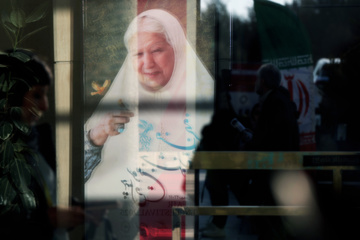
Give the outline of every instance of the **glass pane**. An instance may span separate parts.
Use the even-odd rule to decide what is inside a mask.
[[[110,1],[102,2],[89,0],[85,2],[84,51],[86,113],[85,126],[85,196],[88,210],[100,209],[101,216],[106,215],[106,220],[96,229],[90,225],[87,230],[96,237],[103,237],[108,234],[124,239],[170,239],[172,235],[172,207],[189,205],[193,204],[186,194],[186,174],[200,139],[202,127],[210,121],[213,110],[214,86],[214,68],[212,30],[211,25],[205,27],[204,34],[200,32],[199,11],[196,1],[153,1]],[[181,236],[192,235],[186,229],[187,221],[182,221]]]
[[[321,197],[316,204],[321,205],[328,194],[341,189],[341,171],[335,174],[331,170],[346,170],[345,196],[359,197],[353,192],[358,181],[351,168],[358,165],[357,152],[360,146],[358,116],[356,112],[358,77],[357,73],[359,44],[358,11],[360,6],[356,0],[251,0],[136,1],[108,0],[104,1],[84,0],[85,155],[85,197],[88,210],[102,219],[100,226],[87,225],[87,237],[100,239],[113,234],[120,239],[172,239],[172,206],[215,206],[214,199],[208,190],[212,187],[223,191],[215,193],[225,206],[262,205],[270,199],[274,205],[287,205],[278,199],[282,191],[269,185],[275,170],[292,170],[276,176],[280,187],[285,182],[290,189],[306,189],[313,187]],[[255,238],[261,236],[260,232],[251,232],[258,225],[244,217],[229,216],[224,226],[226,239],[232,239],[240,234]],[[180,232],[181,240],[207,236],[199,230],[208,223],[208,216],[187,216],[181,218]],[[269,91],[263,85],[259,70],[265,64],[271,64],[279,73],[279,85]],[[301,234],[301,227],[312,227],[321,222],[323,216],[317,215],[320,221],[311,226],[306,224],[290,230],[282,225],[271,225],[283,234]],[[282,105],[274,95],[280,98],[286,96],[286,107]],[[273,99],[271,108],[266,111],[266,100]],[[304,168],[309,171],[309,175],[303,175]],[[323,235],[314,228],[312,233]],[[290,185],[298,181],[304,185]],[[293,197],[296,203],[302,199]]]

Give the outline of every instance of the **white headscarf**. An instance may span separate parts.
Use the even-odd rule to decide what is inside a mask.
[[[129,53],[115,78],[110,88],[99,104],[95,112],[87,122],[85,128],[89,130],[96,126],[104,114],[116,109],[118,100],[121,99],[135,115],[125,126],[125,131],[117,136],[109,137],[105,143],[102,151],[101,162],[95,169],[86,184],[85,194],[87,199],[123,199],[125,192],[130,193],[128,199],[136,201],[145,196],[149,201],[152,197],[142,193],[137,195],[132,193],[140,181],[141,168],[148,167],[160,166],[164,169],[186,168],[199,139],[202,127],[209,122],[212,114],[211,110],[207,111],[196,111],[196,102],[207,102],[211,104],[213,100],[213,93],[214,81],[187,41],[181,25],[175,17],[163,10],[153,9],[139,14],[130,24],[125,37],[137,32],[137,25],[140,18],[145,17],[156,19],[164,28],[168,39],[174,51],[175,61],[173,73],[168,83],[162,88],[155,92],[150,92],[142,88],[138,79],[138,74],[132,65],[131,57]],[[145,108],[143,104],[153,106],[152,108]]]

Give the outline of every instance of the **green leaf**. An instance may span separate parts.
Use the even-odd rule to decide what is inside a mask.
[[[8,83],[6,80],[2,82],[0,86],[2,91],[3,92],[7,92],[8,88]]]
[[[13,214],[14,212],[14,208],[15,210],[16,206],[15,207],[13,203],[12,205],[0,205],[0,216],[7,213],[7,212],[11,212]]]
[[[16,33],[17,29],[17,28],[13,23],[9,22],[5,22],[4,24],[5,28],[6,29],[13,33],[14,34]]]
[[[11,107],[10,110],[11,118],[17,120],[21,120],[22,116],[22,108],[20,107]]]
[[[10,164],[10,173],[14,184],[21,193],[26,193],[29,191],[28,184],[30,183],[31,179],[31,175],[27,167],[26,168],[27,163],[23,155],[21,154],[16,154],[16,156]]]
[[[14,152],[15,151],[17,153],[19,153],[25,149],[26,149],[27,146],[19,137],[15,143],[13,143]]]
[[[7,103],[7,99],[5,98],[1,99],[0,100],[0,111],[4,111]]]
[[[17,28],[11,23],[10,18],[8,12],[8,11],[3,10],[1,14],[1,22],[4,28],[6,35],[11,39],[9,40],[13,41],[13,38],[15,35]],[[14,36],[10,36],[12,35],[10,34],[11,32]]]
[[[10,20],[12,24],[18,28],[23,28],[25,25],[25,14],[23,10],[19,9],[15,9],[11,11],[10,16]]]
[[[31,129],[27,124],[22,121],[19,121],[13,120],[14,125],[22,132],[27,135],[30,133]]]
[[[22,9],[18,8],[16,8],[10,12],[10,21],[14,26],[18,28],[22,28],[25,27],[25,18],[26,14],[25,13]]]
[[[10,110],[10,114],[12,121],[16,127],[18,129],[25,134],[29,134],[31,130],[30,126],[27,125],[22,119],[22,109],[19,107],[12,107]]]
[[[8,84],[8,89],[10,90],[16,82],[14,79],[11,79]]]
[[[5,75],[7,74],[1,74],[0,77],[0,83],[1,85],[4,81],[5,83]],[[1,64],[0,66],[1,68]]]
[[[46,16],[49,5],[47,1],[45,1],[36,8],[32,11],[26,19],[25,22],[28,23],[35,22],[45,17]]]
[[[13,79],[9,80],[11,81],[7,81],[5,80],[0,83],[0,87],[1,86],[3,92],[8,92],[12,87],[15,83],[16,81]]]
[[[0,139],[4,140],[8,139],[12,132],[13,132],[13,128],[12,124],[8,123],[10,122],[5,121],[0,123]]]
[[[22,161],[26,163],[25,166],[28,166],[27,162],[25,158],[24,153],[19,152],[15,152],[14,157],[16,159],[19,161]]]
[[[0,167],[4,169],[6,169],[12,161],[14,158],[14,150],[12,144],[9,139],[6,139],[2,144],[0,159]]]
[[[18,43],[19,43],[25,40],[36,33],[48,27],[46,26],[44,26],[36,30],[34,30],[34,31],[27,34],[25,36],[20,39]]]
[[[25,193],[21,194],[20,195],[21,200],[25,209],[31,209],[36,208],[36,202],[34,194],[29,190],[28,189]]]
[[[0,205],[4,206],[11,205],[13,200],[14,199],[16,195],[16,191],[15,190],[11,184],[7,176],[3,176],[0,180]]]
[[[23,154],[19,153],[18,153],[15,158],[11,165],[10,171],[14,184],[17,188],[20,193],[20,197],[23,205],[26,209],[31,209],[36,207],[36,201],[34,195],[30,189],[29,189],[28,185],[31,181],[31,175],[32,169],[33,168],[29,167]]]
[[[7,25],[7,23],[2,23],[3,26],[6,34],[10,40],[13,44],[14,45],[15,32],[12,32],[12,35],[11,33],[8,28],[9,28]]]
[[[31,130],[30,126],[29,126],[25,123],[22,121],[13,120],[13,122],[17,129],[18,129],[22,132],[27,135],[31,132]]]
[[[24,63],[29,61],[30,59],[31,61],[31,57],[26,54],[25,53],[16,51],[17,52],[10,53],[10,56],[14,57],[23,62],[24,62]]]

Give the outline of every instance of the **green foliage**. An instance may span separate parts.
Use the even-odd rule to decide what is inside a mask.
[[[12,121],[16,128],[26,135],[30,133],[31,128],[28,125],[24,124],[22,120],[21,121],[22,109],[19,107],[14,107],[10,108],[10,114]]]
[[[38,177],[33,172],[32,168],[27,160],[27,156],[37,159],[36,156],[30,148],[25,143],[23,139],[30,133],[31,129],[22,119],[22,107],[10,106],[8,102],[8,97],[15,93],[14,86],[20,84],[29,87],[25,80],[12,77],[11,72],[6,70],[6,66],[2,66],[4,71],[0,71],[0,145],[0,214],[5,214],[11,211],[22,212],[30,210],[36,207],[36,202],[33,191],[28,187],[32,178],[37,179]],[[25,54],[17,52],[7,54],[23,62],[30,61],[29,57]],[[13,21],[18,17],[15,13]],[[17,24],[21,24],[21,20],[17,20]]]
[[[3,173],[7,174],[9,171],[10,164],[14,157],[14,151],[13,146],[11,140],[8,139],[2,142],[1,151],[1,159],[0,166],[2,170]]]
[[[0,208],[0,215],[3,214],[4,214],[11,210],[16,206],[12,204],[12,203],[15,198],[17,193],[16,192],[14,188],[12,187],[11,183],[7,177],[4,177],[0,178],[0,206],[4,206]]]
[[[16,94],[14,86],[21,85],[30,88],[26,80],[21,78],[12,76],[11,72],[6,65],[0,65],[0,214],[13,213],[24,213],[38,206],[33,192],[29,187],[30,182],[34,179],[40,181],[29,162],[29,158],[33,158],[37,162],[37,155],[24,143],[24,137],[30,134],[31,128],[26,123],[22,121],[22,107],[10,106],[8,99],[11,95]],[[27,25],[38,21],[42,19],[46,16],[48,8],[48,1],[44,1],[44,3],[36,7],[32,12],[28,14],[17,5],[17,1],[11,0],[11,11],[3,11],[1,14],[1,23],[4,28],[7,35],[12,41],[14,52],[10,53],[6,53],[0,52],[0,55],[6,55],[16,58],[25,63],[30,60],[30,56],[22,52],[16,51],[20,43],[45,28],[46,26],[37,29],[27,33],[24,30]]]
[[[11,123],[4,121],[0,123],[0,139],[5,141],[6,140],[8,139],[13,131],[13,125]]]
[[[48,1],[45,1],[41,4],[36,7],[32,12],[28,14],[22,9],[18,6],[17,1],[13,0],[11,1],[12,9],[10,12],[4,11],[1,14],[1,23],[7,35],[12,43],[14,49],[16,49],[19,45],[22,42],[38,32],[46,28],[46,26],[41,27],[35,30],[28,33],[24,34],[24,29],[27,25],[38,21],[44,18],[48,11],[49,6]]]

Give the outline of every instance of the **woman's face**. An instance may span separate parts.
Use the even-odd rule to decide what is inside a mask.
[[[160,89],[166,85],[169,81],[171,77],[173,72],[175,59],[174,56],[174,51],[170,44],[166,40],[163,34],[156,33],[142,32],[138,32],[136,40],[131,42],[130,49],[133,61],[133,65],[139,74],[139,80],[141,85],[146,89],[150,91],[156,91]]]
[[[33,126],[40,118],[44,112],[48,110],[49,105],[48,102],[48,98],[47,96],[49,87],[47,86],[37,85],[33,87],[24,95],[22,107],[23,113],[23,119],[28,125]]]

